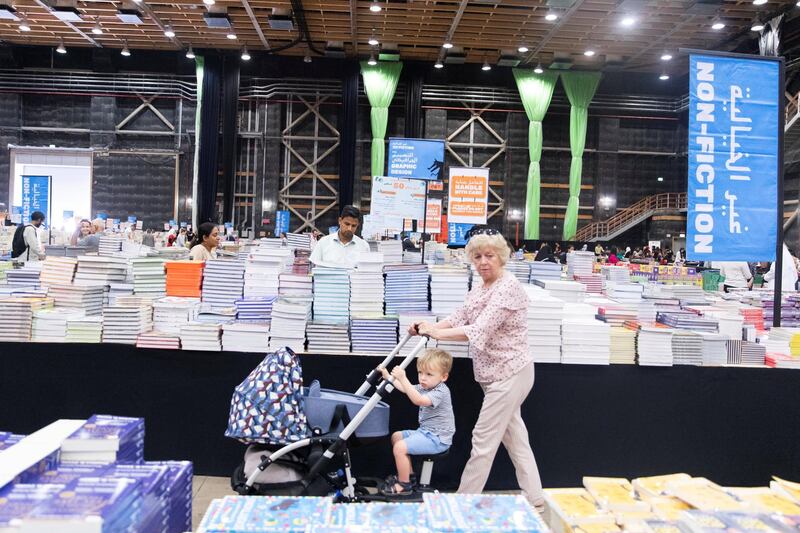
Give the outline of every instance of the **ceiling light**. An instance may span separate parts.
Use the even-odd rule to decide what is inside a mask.
[[[527,53],[529,50],[529,48],[523,45],[518,47],[518,52],[523,53]]]
[[[307,53],[304,57],[303,61],[306,63],[311,63],[312,61],[312,59],[310,55],[308,54]]]
[[[542,74],[544,71],[540,63],[539,62],[535,68],[534,67],[534,72],[537,74]]]
[[[725,23],[718,19],[716,19],[712,24],[712,29],[717,31],[722,29],[725,28]]]
[[[190,59],[194,59],[196,57],[192,47],[190,44],[190,46],[186,53],[186,58]]]
[[[659,77],[660,80],[665,81],[669,79],[671,77],[666,73],[662,73]]]
[[[636,22],[636,18],[632,16],[625,16],[621,21],[621,25],[625,27],[632,27]]]
[[[241,59],[245,61],[249,61],[251,58],[246,46],[245,46],[242,51],[241,55]]]
[[[379,41],[378,40],[375,36],[371,36],[368,41],[368,44],[371,46],[375,46],[379,45]]]
[[[558,15],[557,14],[553,12],[550,12],[545,15],[545,20],[552,22],[558,19]]]
[[[203,0],[203,3],[208,6],[211,6],[215,4],[215,0]]]
[[[370,5],[370,11],[374,13],[380,12],[382,9],[380,5],[376,2],[375,2]]]
[[[673,57],[672,55],[668,53],[663,53],[660,59],[663,61],[668,61],[672,59]]]
[[[453,44],[448,41],[443,44],[442,47],[446,49],[450,49],[453,48]]]
[[[590,57],[594,56],[595,55],[595,51],[593,50],[586,50],[584,53],[585,56]]]
[[[680,233],[679,236],[680,238],[684,238],[685,237],[685,233]]]
[[[757,19],[754,19],[751,26],[750,30],[755,32],[759,32],[763,30],[765,26],[764,25],[764,24]]]
[[[127,44],[127,41],[124,41],[124,46],[121,52],[121,55],[127,57],[129,57],[131,54]]]
[[[491,65],[488,64],[485,60],[481,68],[483,71],[487,71],[491,70]]]
[[[175,37],[175,33],[172,27],[169,24],[165,26],[164,31],[164,35],[168,38],[173,38]]]
[[[19,30],[23,32],[27,32],[31,31],[30,25],[29,24],[26,18],[23,17],[19,25]]]
[[[756,5],[762,5],[768,2],[766,1],[768,0],[753,0],[753,4]]]
[[[98,35],[102,35],[103,31],[98,20],[95,24],[91,31],[92,31],[93,34]]]
[[[63,40],[61,40],[60,43],[56,49],[56,53],[57,52],[61,54],[65,54],[68,52],[67,51],[64,45]]]
[[[664,178],[660,176],[658,178],[657,176],[657,181],[659,182],[663,182],[664,180]]]
[[[442,62],[437,60],[438,61],[434,64],[434,68],[440,69],[444,67],[444,66]]]
[[[237,39],[237,35],[231,30],[226,34],[227,39],[233,40]]]
[[[367,65],[373,66],[377,65],[377,62],[374,54],[371,54],[369,59],[367,63],[369,64]]]

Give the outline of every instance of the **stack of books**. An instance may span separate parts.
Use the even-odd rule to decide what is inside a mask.
[[[123,236],[119,234],[112,234],[108,235],[102,235],[99,240],[98,254],[102,256],[112,256],[122,251]]]
[[[727,336],[732,339],[742,339],[744,323],[744,318],[739,315],[724,313],[726,314],[720,314],[716,317],[719,325],[719,333]]]
[[[167,296],[201,298],[202,292],[201,292],[204,262],[193,261],[189,260],[184,260],[180,261],[168,261],[165,263],[166,271],[166,292]]]
[[[765,323],[764,319],[763,308],[747,306],[740,308],[739,312],[744,317],[744,324],[754,326],[758,334],[762,333],[765,329]]]
[[[350,311],[352,315],[369,314],[380,314],[384,313],[383,259],[383,255],[375,252],[361,252],[356,268],[350,275],[351,296],[350,305]]]
[[[628,364],[632,365],[636,363],[636,332],[630,329],[621,327],[610,327],[611,334],[610,339],[610,364]]]
[[[276,524],[275,531],[294,532],[317,531],[329,523],[333,499],[325,497],[293,497],[271,496],[259,497],[237,496],[226,496],[222,499],[212,500],[198,528],[198,533],[250,533],[265,532],[272,529],[268,524]]]
[[[84,311],[78,309],[62,308],[47,308],[34,311],[33,316],[31,340],[35,342],[49,342],[60,343],[66,341],[68,320],[79,319],[85,317]]]
[[[398,329],[400,338],[404,337],[407,333],[410,325],[422,322],[437,323],[437,316],[429,312],[426,313],[404,313],[399,315],[399,325]],[[409,354],[423,337],[413,336],[401,349],[398,356],[403,357]],[[432,341],[426,338],[426,346],[434,346],[436,341]]]
[[[628,283],[630,280],[630,271],[627,266],[621,266],[605,265],[601,267],[601,272],[603,279],[610,282],[623,283]]]
[[[530,263],[530,273],[528,282],[533,284],[535,280],[561,280],[562,267],[563,266],[557,263],[543,262],[535,262]]]
[[[78,262],[77,271],[74,280],[76,285],[109,285],[113,283],[124,283],[127,277],[128,269],[128,261],[124,258],[92,256],[85,255],[78,257]]]
[[[152,307],[148,305],[139,306],[111,305],[105,307],[103,311],[103,343],[117,343],[135,345],[139,334],[152,330]]]
[[[574,251],[567,254],[567,273],[568,277],[572,278],[576,275],[591,275],[593,271],[593,267],[596,258],[593,252],[585,251]]]
[[[461,266],[432,265],[430,271],[431,312],[440,315],[450,315],[462,306],[469,291],[469,270]]]
[[[582,318],[574,318],[568,315],[562,322],[562,353],[561,362],[568,364],[587,364],[608,365],[610,361],[610,325],[594,320],[589,320]]]
[[[716,319],[703,317],[691,311],[682,311],[678,312],[657,312],[657,322],[667,325],[674,328],[686,329],[694,331],[717,332],[718,328],[718,323]]]
[[[306,332],[308,340],[308,352],[313,353],[334,353],[341,354],[350,352],[350,341],[348,323],[323,322],[314,320],[308,323],[306,328]]]
[[[293,260],[290,250],[283,248],[276,249],[263,246],[258,246],[251,254],[245,265],[245,274],[244,297],[249,298],[255,297],[274,296],[279,294],[279,276]]]
[[[222,259],[207,260],[203,271],[202,301],[209,304],[213,307],[233,307],[235,301],[243,298],[245,264],[239,260]]]
[[[11,286],[19,287],[38,288],[40,284],[40,276],[42,264],[41,262],[30,262],[24,264],[22,267],[6,271],[7,284]]]
[[[721,366],[727,364],[727,350],[726,341],[730,339],[727,336],[716,333],[700,332],[703,344],[703,366]]]
[[[385,357],[398,343],[398,318],[394,316],[373,315],[375,316],[353,316],[350,325],[353,352]]]
[[[535,362],[559,363],[561,359],[561,345],[562,341],[561,326],[564,315],[564,302],[549,295],[548,292],[536,286],[528,285],[522,285],[528,297],[528,344],[530,352]]]
[[[592,294],[602,294],[603,282],[601,276],[597,274],[575,274],[574,279],[586,287],[586,292]]]
[[[531,263],[529,262],[511,259],[505,264],[505,269],[511,273],[522,283],[528,283],[530,278],[531,268]]]
[[[642,300],[643,288],[641,284],[635,283],[612,281],[608,281],[606,291],[607,296],[621,302],[628,303],[637,304]]]
[[[384,267],[385,279],[385,291],[384,296],[386,307],[386,314],[393,315],[404,313],[424,312],[429,310],[428,298],[429,294],[429,275],[427,265],[392,265],[388,264]]]
[[[62,307],[82,309],[86,315],[98,315],[102,313],[103,302],[104,298],[104,285],[51,285],[48,291],[48,295],[53,298],[56,307]]]
[[[272,310],[271,331],[269,345],[269,351],[274,351],[284,347],[288,347],[297,353],[305,350],[305,333],[306,325],[311,317],[311,304],[301,301],[279,298],[274,304]]]
[[[403,262],[403,256],[402,241],[398,240],[384,240],[377,242],[377,252],[380,252],[383,256],[383,260],[385,265],[400,264]]]
[[[626,321],[637,320],[638,313],[636,309],[631,307],[616,305],[604,306],[598,307],[598,311],[596,316],[597,320],[607,323],[612,326],[622,326]]]
[[[73,434],[62,443],[61,450],[61,462],[66,463],[107,463],[122,462],[139,463],[144,460],[144,419],[95,414],[87,420],[83,427]]]
[[[165,297],[153,301],[153,328],[161,333],[179,334],[182,326],[191,322],[195,321],[200,308],[200,300],[196,298]]]
[[[428,531],[495,531],[541,533],[550,531],[536,511],[521,495],[482,495],[446,494],[438,493],[425,493],[422,506],[427,519],[426,526]],[[415,527],[407,527],[401,531],[420,530]],[[380,520],[374,525],[380,530]],[[409,519],[416,513],[407,513]]]
[[[192,463],[188,461],[165,461],[163,462],[148,462],[147,464],[161,465],[167,467],[167,474],[164,499],[168,502],[166,508],[169,518],[166,529],[170,532],[192,531],[192,499],[193,493],[192,489],[193,467]]]
[[[470,358],[470,344],[466,341],[447,341],[439,340],[435,342],[437,348],[447,351],[453,358]]]
[[[107,299],[106,304],[115,305],[118,303],[118,299],[122,297],[133,296],[134,294],[134,285],[131,283],[113,283],[108,286],[108,290],[106,295]]]
[[[14,263],[11,261],[4,261],[0,260],[0,282],[5,282],[7,279],[6,275],[7,271],[14,269]]]
[[[182,326],[180,330],[180,339],[183,350],[210,351],[221,351],[222,347],[221,342],[221,337],[222,325],[218,323],[206,323],[194,322]]]
[[[222,345],[222,351],[265,353],[268,348],[270,327],[269,323],[254,323],[239,322],[223,324]]]
[[[289,248],[301,250],[311,250],[311,241],[312,237],[311,233],[287,233],[287,244]]]
[[[702,336],[698,333],[690,331],[675,329],[672,334],[672,343],[673,365],[685,365],[700,366],[703,362],[703,341]]]
[[[246,298],[238,300],[234,303],[236,311],[236,321],[262,323],[269,324],[271,317],[273,306],[278,297],[275,296],[268,296],[264,297],[258,297]]]
[[[303,300],[311,303],[313,300],[313,277],[307,272],[303,273],[291,272],[284,272],[279,275],[279,282],[278,295],[297,300]]]
[[[137,348],[167,349],[175,350],[179,350],[181,347],[179,335],[174,333],[166,333],[162,331],[154,330],[153,331],[145,332],[138,335],[136,345]]]
[[[166,274],[163,259],[158,257],[138,257],[131,260],[134,288],[134,294],[156,298],[160,298],[166,296]]]
[[[72,284],[77,266],[77,259],[73,258],[59,257],[49,257],[49,255],[41,265],[40,284],[46,286],[50,286],[55,284],[66,285]]]
[[[583,284],[573,281],[547,280],[536,280],[535,285],[542,287],[548,291],[552,297],[558,298],[565,302],[576,303],[580,303],[584,301],[586,292],[586,288]]]
[[[341,323],[347,322],[349,317],[350,283],[349,271],[344,268],[336,268],[317,266],[313,272],[314,289],[313,300],[313,312],[314,320]]]
[[[770,330],[765,344],[767,352],[774,353],[779,353],[794,356],[800,355],[800,328],[795,328],[777,327]]]
[[[637,363],[641,366],[673,366],[672,338],[673,330],[665,328],[650,326],[641,326],[638,331],[637,338]]]
[[[30,340],[33,321],[33,315],[35,311],[53,307],[53,300],[49,298],[11,297],[13,298],[0,298],[0,310],[2,311],[3,319],[0,323],[0,338],[7,342],[26,342]]]
[[[100,343],[102,340],[102,316],[87,316],[82,318],[68,319],[67,324],[67,330],[65,342],[76,343]]]

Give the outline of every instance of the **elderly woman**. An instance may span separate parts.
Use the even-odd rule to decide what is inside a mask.
[[[466,252],[483,281],[483,285],[475,284],[467,297],[463,306],[446,319],[435,324],[424,322],[412,324],[408,333],[424,335],[437,340],[470,342],[475,378],[483,390],[484,398],[478,419],[473,430],[471,455],[464,469],[458,492],[476,494],[483,490],[499,445],[504,444],[514,465],[518,483],[529,502],[539,510],[543,510],[543,493],[537,465],[529,441],[527,429],[521,415],[521,406],[534,385],[534,364],[528,349],[527,313],[528,296],[515,276],[503,268],[511,252],[504,237],[495,230],[484,228],[474,232],[467,243]]]

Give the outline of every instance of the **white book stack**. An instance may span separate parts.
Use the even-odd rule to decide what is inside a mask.
[[[22,267],[7,271],[6,273],[8,285],[17,287],[38,288],[40,284],[40,278],[42,262],[30,262],[24,264]]]
[[[166,349],[173,350],[177,350],[181,349],[180,338],[178,334],[167,333],[155,330],[148,332],[142,333],[138,335],[136,344],[137,348]]]
[[[700,332],[703,343],[703,366],[722,366],[727,364],[727,347],[726,343],[730,337],[718,333]]]
[[[465,267],[453,265],[433,265],[429,267],[430,275],[431,312],[440,315],[450,315],[463,305],[469,289],[469,271]]]
[[[292,264],[293,258],[291,250],[284,248],[271,248],[259,246],[250,256],[245,266],[244,298],[274,296],[279,294],[279,275],[285,270],[286,266]]]
[[[112,256],[122,251],[123,237],[121,234],[112,234],[108,235],[102,235],[99,240],[98,254],[102,256]]]
[[[144,437],[145,431],[143,418],[130,418],[96,414],[89,418],[83,426],[62,442],[61,449],[61,460],[65,463],[87,462],[92,463],[108,463],[123,462],[136,463],[144,461]],[[99,525],[94,530],[101,531]]]
[[[640,284],[627,282],[609,281],[606,286],[606,293],[608,297],[620,302],[636,304],[642,300],[643,286]]]
[[[252,323],[238,322],[223,325],[222,346],[222,351],[265,353],[268,349],[270,327],[268,323]]]
[[[586,293],[586,288],[583,284],[573,281],[547,280],[538,280],[535,285],[542,287],[548,291],[550,295],[565,302],[572,303],[580,303],[584,301]]]
[[[121,297],[134,296],[134,285],[129,283],[110,283],[107,295],[107,303],[110,305],[116,305]]]
[[[650,324],[655,322],[657,317],[656,305],[650,300],[642,298],[637,305],[637,320],[643,324]]]
[[[507,261],[505,268],[511,273],[522,283],[529,283],[531,268],[531,263],[529,262],[512,259]]]
[[[574,318],[568,315],[562,322],[562,355],[561,362],[567,364],[585,364],[606,365],[610,364],[610,326],[600,321],[583,318]]]
[[[535,280],[561,280],[562,264],[540,261],[535,261],[530,264],[530,274],[528,282],[533,284]]]
[[[269,351],[274,351],[286,346],[296,352],[302,352],[305,348],[305,335],[306,325],[311,317],[311,304],[301,301],[280,298],[273,304],[270,334]]]
[[[636,361],[636,332],[630,329],[619,327],[611,327],[610,364],[626,364],[633,365]]]
[[[136,306],[110,305],[103,309],[103,342],[135,345],[139,334],[152,330],[152,307],[148,305]]]
[[[203,271],[202,300],[215,308],[233,307],[235,302],[243,297],[245,265],[242,261],[226,259],[207,260]]]
[[[592,274],[595,261],[595,256],[593,252],[585,251],[575,251],[567,253],[567,275],[571,278],[575,275],[588,275]]]
[[[288,247],[292,249],[305,250],[311,250],[311,240],[312,236],[311,233],[287,233],[287,243]]]
[[[630,270],[624,266],[605,265],[601,267],[601,273],[604,280],[611,282],[622,283],[626,283],[630,282]]]
[[[67,319],[67,330],[65,342],[76,343],[102,343],[102,316],[86,316],[81,318]]]
[[[313,279],[311,275],[306,273],[284,272],[279,275],[279,286],[278,295],[287,298],[306,301],[310,303],[313,301]]]
[[[799,335],[800,335],[800,328],[795,328],[779,327],[770,329],[768,335],[765,345],[767,353],[775,353],[788,355],[792,355],[791,345],[792,339]],[[800,339],[799,339],[795,340],[796,345]]]
[[[603,287],[603,282],[602,277],[598,274],[575,274],[574,277],[575,281],[583,284],[586,288],[586,292],[591,294],[598,295],[602,293]]]
[[[637,361],[640,366],[673,366],[673,361],[672,342],[673,330],[654,326],[641,326],[637,335]]]
[[[231,307],[227,308],[217,307],[215,308],[206,303],[201,303],[200,307],[194,322],[212,324],[224,324],[236,322],[236,307]]]
[[[339,323],[311,321],[306,325],[306,332],[308,340],[308,353],[325,354],[329,353],[342,354],[350,353],[350,340],[348,323]]]
[[[51,285],[48,291],[48,295],[53,298],[56,307],[77,308],[82,309],[86,315],[100,315],[102,312],[105,286],[101,285]]]
[[[71,319],[78,319],[85,316],[84,312],[80,309],[58,308],[48,308],[35,311],[33,317],[31,340],[35,342],[46,342],[61,343],[66,341],[67,329],[67,322]]]
[[[669,285],[662,288],[663,292],[668,297],[680,300],[681,305],[701,305],[707,303],[707,299],[703,290],[702,287],[695,285]]]
[[[741,315],[737,315],[724,313],[722,314],[718,314],[716,318],[719,320],[719,333],[725,335],[734,340],[742,340],[742,331],[744,324],[744,319]]]
[[[700,366],[703,362],[703,338],[699,333],[691,331],[675,329],[672,334],[673,365],[685,365]]]
[[[533,359],[537,363],[559,363],[561,359],[561,350],[562,338],[561,327],[564,316],[564,301],[551,296],[547,291],[532,285],[522,285],[528,296],[528,342],[529,350]]]
[[[433,346],[434,341],[436,347],[444,350],[451,354],[452,357],[457,358],[470,358],[470,345],[468,341],[436,341],[430,340],[428,343],[428,347]],[[446,316],[438,316],[436,320],[440,321],[446,318]]]
[[[394,240],[385,240],[377,242],[377,251],[383,255],[383,260],[384,264],[397,264],[403,262],[403,256],[402,241],[393,239]]]
[[[6,342],[26,342],[30,340],[33,321],[33,313],[41,309],[52,307],[53,301],[48,298],[11,297],[0,299],[0,310],[3,320],[0,320],[0,339]]]
[[[78,257],[78,262],[77,271],[74,279],[76,284],[91,285],[95,285],[99,284],[108,285],[112,283],[123,283],[127,280],[128,263],[125,258],[92,256],[85,255]]]
[[[166,296],[166,274],[163,259],[158,257],[139,257],[131,259],[132,271],[134,287],[134,294],[144,296],[148,296],[154,299]]]
[[[350,273],[350,286],[351,290],[350,301],[350,315],[377,314],[383,314],[384,308],[384,285],[382,269],[382,262],[377,264],[378,270],[373,270],[358,268]]]
[[[258,246],[265,248],[269,248],[273,249],[284,248],[283,241],[280,237],[276,237],[272,238],[260,238]]]
[[[313,284],[314,288],[313,299],[313,316],[315,321],[319,321],[339,323],[344,323],[348,321],[350,314],[350,273],[348,269],[320,266],[316,266],[313,271]]]
[[[399,338],[401,339],[406,335],[411,324],[423,322],[428,322],[433,323],[437,322],[437,316],[430,313],[405,313],[399,315]],[[436,341],[417,336],[411,338],[401,349],[398,355],[403,358],[410,353],[418,343],[421,338],[426,340],[425,346],[434,346]]]
[[[200,300],[197,298],[184,298],[176,296],[168,296],[153,301],[153,329],[160,332],[176,334],[180,333],[182,327],[187,324],[195,321],[200,310]]]
[[[47,257],[41,266],[40,280],[40,284],[44,286],[49,286],[57,284],[64,285],[68,285],[72,284],[77,266],[77,259],[64,257]]]
[[[181,327],[180,336],[182,350],[205,351],[222,351],[221,339],[222,325],[220,324],[194,322]]]

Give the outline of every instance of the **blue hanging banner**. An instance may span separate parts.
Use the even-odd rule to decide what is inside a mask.
[[[438,140],[389,138],[388,176],[398,178],[432,180],[442,180],[444,176],[444,156],[445,146],[444,141]]]
[[[22,175],[22,222],[27,224],[30,220],[31,214],[36,211],[42,212],[46,217],[44,226],[49,228],[50,220],[49,206],[50,200],[50,176],[36,176]]]
[[[780,66],[779,61],[699,54],[690,56],[690,82],[688,164],[687,259],[698,261],[774,261],[776,248],[779,161],[780,105],[783,92],[780,86]]]
[[[466,245],[466,234],[475,224],[463,223],[452,223],[448,222],[448,245]]]
[[[276,236],[279,236],[283,233],[289,233],[289,215],[290,215],[288,210],[277,210],[275,218],[275,232]]]

